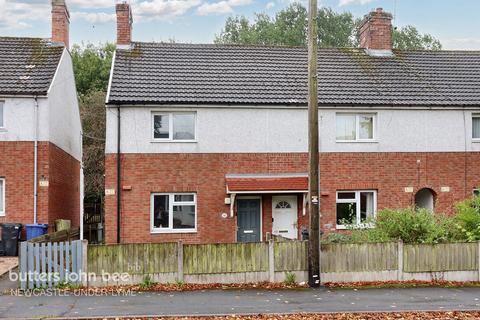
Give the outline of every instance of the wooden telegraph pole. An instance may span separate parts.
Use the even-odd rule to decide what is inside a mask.
[[[308,92],[309,96],[308,101],[309,157],[309,204],[308,208],[310,223],[310,227],[308,253],[308,263],[309,267],[308,272],[308,281],[310,287],[320,287],[320,261],[319,206],[319,141],[318,118],[318,96],[317,61],[318,49],[317,0],[309,0],[308,35]]]

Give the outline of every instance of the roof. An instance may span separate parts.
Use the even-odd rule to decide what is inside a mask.
[[[52,81],[64,49],[63,44],[52,43],[48,40],[37,38],[24,38],[0,37],[0,95],[45,95],[47,92]]]
[[[227,193],[246,192],[253,191],[251,192],[282,191],[292,191],[305,192],[308,188],[308,176],[299,175],[297,176],[283,176],[277,175],[279,176],[237,177],[226,177]]]
[[[150,43],[134,42],[131,49],[118,49],[116,53],[108,103],[113,104],[185,104],[260,105],[307,105],[307,50],[303,48],[247,46]],[[432,105],[447,106],[480,105],[480,51],[395,51],[392,57],[376,57],[366,54],[363,49],[334,49],[319,49],[319,103],[326,105]]]

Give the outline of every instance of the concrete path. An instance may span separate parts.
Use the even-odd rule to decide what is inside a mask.
[[[11,270],[17,267],[18,265],[18,257],[9,257],[4,256],[0,257],[0,277],[5,274],[6,274]]]
[[[298,313],[373,311],[409,311],[414,310],[431,311],[454,310],[480,310],[480,289],[476,288],[450,289],[438,288],[416,288],[408,289],[333,290],[322,289],[282,290],[220,290],[174,293],[138,293],[133,296],[50,296],[28,297],[0,296],[0,317],[7,318],[52,317],[86,317],[119,316],[194,315],[253,314],[264,313]]]

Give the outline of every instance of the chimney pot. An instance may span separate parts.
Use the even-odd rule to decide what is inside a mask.
[[[51,0],[52,10],[51,12],[52,16],[52,42],[63,43],[66,48],[69,49],[69,32],[70,16],[65,0]]]
[[[117,26],[117,45],[130,45],[132,40],[132,27],[133,21],[131,9],[130,5],[125,1],[116,4]]]
[[[360,47],[370,50],[375,50],[392,51],[393,44],[392,41],[392,24],[391,22],[393,17],[390,13],[386,12],[381,8],[377,8],[377,9],[364,16],[364,18],[361,23],[360,30]]]

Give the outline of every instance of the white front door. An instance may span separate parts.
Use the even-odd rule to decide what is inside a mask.
[[[286,238],[293,239],[298,239],[297,216],[297,196],[273,196],[272,199],[272,219],[273,217],[272,233]]]

